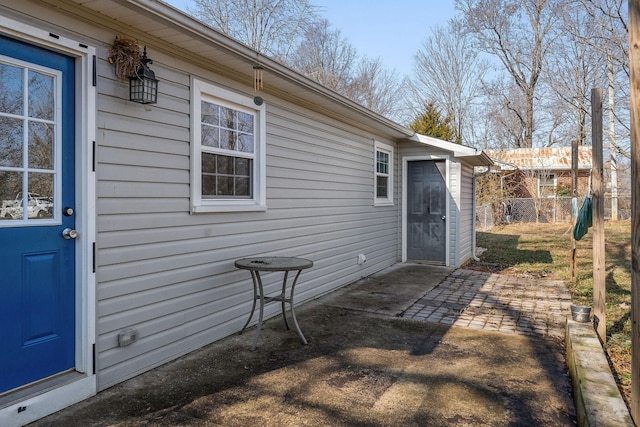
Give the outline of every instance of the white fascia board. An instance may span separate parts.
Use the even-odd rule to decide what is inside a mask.
[[[415,133],[409,140],[427,145],[447,151],[453,154],[454,157],[466,158],[464,157],[476,157],[480,162],[477,166],[485,165],[489,166],[493,164],[493,161],[481,150],[455,143],[450,142],[420,134]]]

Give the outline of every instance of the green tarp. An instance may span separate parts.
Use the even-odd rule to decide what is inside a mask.
[[[588,231],[588,228],[592,226],[592,201],[591,196],[586,196],[576,218],[575,225],[573,231],[574,237],[576,241],[580,240]]]

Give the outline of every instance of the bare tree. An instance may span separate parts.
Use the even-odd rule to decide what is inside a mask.
[[[384,116],[398,120],[400,119],[400,113],[398,110],[403,94],[402,87],[397,78],[396,73],[385,68],[380,58],[373,59],[365,58],[359,62],[348,96],[355,101],[364,106]]]
[[[561,16],[560,23],[555,30],[556,34],[553,51],[546,58],[546,64],[548,71],[545,81],[548,92],[561,102],[551,104],[555,111],[568,111],[567,115],[574,118],[566,122],[573,124],[573,134],[566,132],[570,139],[564,144],[570,144],[573,139],[577,140],[579,145],[585,145],[587,134],[587,119],[590,114],[590,89],[599,83],[603,83],[604,73],[606,66],[606,58],[589,44],[580,42],[596,37],[597,29],[592,25],[591,20],[583,7],[575,3],[566,3]]]
[[[543,202],[546,198],[553,194],[547,191],[546,187],[542,184],[549,181],[551,177],[550,173],[545,170],[524,169],[520,171],[521,180],[520,183],[521,186],[520,191],[523,193],[528,194],[533,204],[536,221],[537,224],[539,222],[544,203]]]
[[[600,50],[603,56],[611,55],[612,58],[628,77],[629,75],[629,59],[628,38],[629,34],[628,23],[627,0],[574,0],[583,6],[590,19],[590,25],[595,29],[595,34],[588,38],[583,37],[580,42],[591,46],[592,48]]]
[[[486,105],[485,114],[487,118],[487,126],[494,143],[490,144],[496,148],[506,148],[521,147],[525,146],[525,137],[527,125],[526,101],[522,92],[512,81],[501,76],[486,84],[484,89],[486,98]]]
[[[494,224],[499,224],[512,220],[506,215],[511,215],[506,206],[510,206],[510,201],[516,197],[513,187],[509,185],[505,185],[505,175],[495,171],[489,171],[488,173],[480,175],[476,181],[476,204],[479,206],[490,206]]]
[[[432,100],[444,112],[445,116],[453,119],[456,136],[456,140],[466,143],[469,139],[466,135],[467,122],[473,102],[481,95],[482,81],[489,65],[479,57],[477,51],[471,47],[472,39],[465,31],[460,22],[451,20],[446,27],[436,27],[424,42],[414,58],[414,76],[412,80],[410,93],[413,98],[412,102],[417,109],[421,109],[425,102]]]
[[[552,29],[557,17],[557,5],[560,0],[456,0],[456,6],[463,14],[465,27],[476,36],[478,48],[499,60],[508,74],[513,78],[525,102],[524,121],[524,138],[518,147],[531,147],[533,143],[534,121],[534,105],[536,90],[543,68],[543,60],[552,42]]]
[[[355,48],[342,36],[339,30],[332,29],[329,21],[325,19],[315,23],[308,28],[303,39],[292,54],[288,64],[293,68],[324,86],[340,93],[345,94],[352,83],[352,73],[356,63],[357,55]]]
[[[278,60],[285,61],[293,49],[299,42],[311,24],[317,21],[317,7],[312,5],[308,0],[193,0],[194,8],[187,8],[190,14],[225,34],[264,54],[269,55]]]
[[[583,7],[590,20],[590,25],[593,29],[593,33],[587,38],[576,32],[573,34],[578,43],[584,44],[596,51],[609,62],[610,72],[607,86],[609,86],[609,94],[617,98],[618,102],[610,101],[610,108],[608,113],[613,124],[613,131],[610,126],[607,136],[613,153],[618,153],[627,158],[631,158],[629,142],[630,135],[629,118],[629,57],[628,40],[629,34],[627,0],[573,0]]]
[[[335,91],[384,116],[393,117],[397,115],[399,101],[402,95],[401,85],[397,80],[395,73],[385,69],[380,58],[374,59],[365,58],[358,60],[357,51],[341,34],[339,30],[333,29],[328,20],[321,20],[310,27],[305,34],[304,40],[300,43],[291,56],[288,62],[290,66],[306,76]]]

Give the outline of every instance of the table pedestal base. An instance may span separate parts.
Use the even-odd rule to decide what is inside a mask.
[[[263,321],[264,305],[273,302],[281,302],[282,316],[287,330],[290,330],[287,320],[285,303],[289,304],[293,322],[297,332],[302,341],[306,346],[307,342],[298,324],[294,308],[294,294],[295,286],[302,270],[298,270],[291,287],[289,297],[286,297],[286,285],[289,271],[285,271],[282,286],[282,292],[278,295],[265,297],[260,272],[256,270],[250,270],[252,278],[254,293],[253,301],[250,316],[245,324],[239,334],[242,334],[250,322],[255,311],[256,301],[260,301],[259,314],[256,333],[251,349],[253,352],[257,345]]]

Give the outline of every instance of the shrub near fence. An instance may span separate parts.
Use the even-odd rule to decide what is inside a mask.
[[[508,202],[493,205],[487,204],[481,205],[476,208],[476,221],[478,230],[486,230],[492,228],[495,224],[519,222],[560,223],[570,223],[572,219],[572,206],[571,197],[540,198],[538,214],[536,217],[536,204],[534,199],[514,199]],[[618,197],[618,220],[629,220],[631,216],[631,197]],[[611,197],[605,197],[604,211],[606,220],[611,220]],[[582,203],[584,198],[578,198],[578,210]]]

